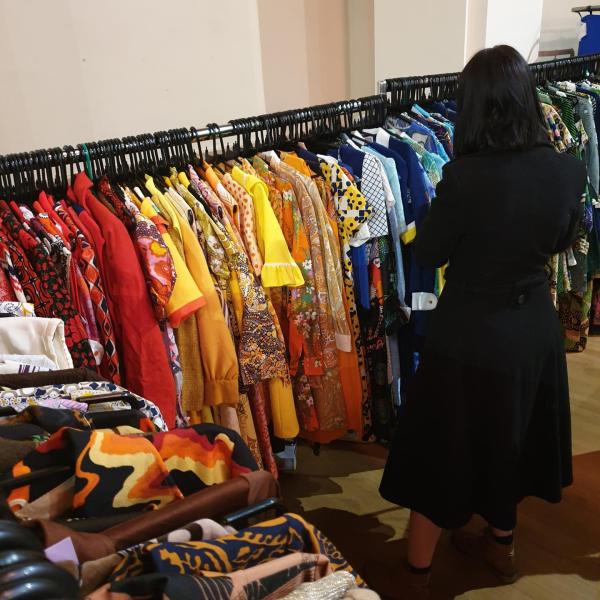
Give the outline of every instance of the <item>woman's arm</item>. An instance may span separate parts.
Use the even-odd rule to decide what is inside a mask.
[[[449,169],[445,167],[442,181],[437,185],[436,196],[433,200],[428,214],[417,233],[414,245],[414,253],[416,261],[422,266],[429,267],[440,267],[446,264],[464,230],[464,223],[463,204],[455,177]]]

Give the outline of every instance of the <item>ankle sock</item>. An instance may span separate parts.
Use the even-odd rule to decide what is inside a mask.
[[[409,571],[414,574],[419,575],[425,575],[430,573],[431,569],[431,565],[427,567],[417,568],[419,567],[414,567],[409,563],[407,561],[407,566]]]
[[[492,538],[493,536],[494,541],[502,545],[509,545],[513,543],[513,534],[507,535],[509,536],[498,536],[492,533]]]

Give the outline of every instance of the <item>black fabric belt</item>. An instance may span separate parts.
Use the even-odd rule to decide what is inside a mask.
[[[486,286],[474,285],[467,282],[447,281],[446,286],[449,292],[460,292],[466,296],[477,297],[488,300],[495,301],[517,307],[525,305],[530,298],[532,293],[536,292],[538,288],[550,285],[546,278],[520,282],[512,284],[496,286]]]

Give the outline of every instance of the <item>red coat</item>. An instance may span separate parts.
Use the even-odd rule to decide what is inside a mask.
[[[176,394],[175,385],[161,331],[154,314],[140,263],[134,246],[123,223],[96,199],[90,190],[92,183],[85,173],[80,173],[75,178],[73,189],[78,202],[88,211],[100,228],[104,242],[101,259],[103,279],[112,310],[113,321],[121,353],[121,365],[126,387],[153,402],[159,407],[168,426],[174,427],[176,410]]]

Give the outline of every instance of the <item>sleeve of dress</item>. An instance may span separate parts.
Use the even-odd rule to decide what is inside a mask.
[[[300,270],[290,253],[282,231],[268,198],[268,189],[265,183],[256,177],[242,172],[239,168],[235,167],[232,171],[232,177],[246,189],[253,199],[256,222],[258,244],[262,254],[264,262],[261,273],[261,279],[264,287],[277,287],[281,286],[298,287],[304,285],[304,280]]]
[[[560,220],[560,229],[558,238],[555,244],[554,253],[564,252],[573,245],[578,236],[580,228],[580,224],[584,217],[585,209],[586,195],[585,194],[588,180],[587,169],[584,162],[573,159],[575,173],[573,175],[571,182],[575,191],[568,202],[566,199],[564,203],[568,203]]]
[[[583,202],[580,201],[571,205],[565,218],[565,225],[555,246],[553,254],[561,253],[571,247],[577,238],[579,230],[579,225],[581,221],[584,208]]]
[[[191,228],[185,220],[181,218],[180,223],[186,251],[186,258],[190,271],[204,297],[207,304],[196,313],[199,335],[205,390],[205,404],[213,406],[224,404],[237,404],[239,400],[238,381],[238,362],[234,344],[225,320],[218,295],[202,250]]]
[[[429,212],[423,221],[417,233],[414,243],[415,260],[423,267],[440,267],[446,264],[464,231],[464,217],[463,204],[455,178],[448,169],[444,169],[444,177],[438,185],[435,198],[432,202]]]

